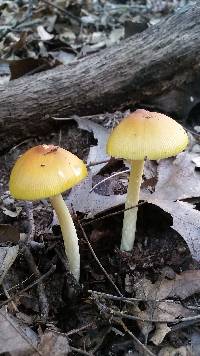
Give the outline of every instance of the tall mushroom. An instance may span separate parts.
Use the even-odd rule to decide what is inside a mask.
[[[87,176],[87,169],[84,163],[79,158],[68,151],[57,146],[44,144],[32,148],[25,152],[16,162],[12,170],[9,184],[10,192],[14,198],[24,200],[36,200],[49,198],[56,212],[60,224],[63,237],[66,254],[69,262],[70,269],[76,279],[79,280],[80,270],[80,257],[77,233],[72,219],[68,209],[62,197],[61,193],[77,184]]]
[[[151,112],[141,109],[139,109],[122,120],[117,127],[114,128],[108,140],[107,147],[107,153],[112,156],[129,160],[131,165],[131,168],[125,209],[138,204],[140,188],[142,178],[144,163],[144,159],[156,160],[173,156],[184,150],[188,143],[188,137],[183,127],[174,120],[166,115],[155,112]],[[121,250],[130,251],[132,250],[135,238],[137,215],[137,208],[136,208],[125,211],[123,225],[121,246]]]

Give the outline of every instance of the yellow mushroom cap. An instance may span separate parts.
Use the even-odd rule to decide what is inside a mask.
[[[87,176],[87,169],[85,164],[77,156],[66,150],[57,146],[44,144],[32,148],[27,151],[18,159],[13,168],[10,177],[9,188],[12,195],[15,199],[32,200],[42,199],[57,195],[74,186]]]
[[[153,160],[155,160],[174,156],[185,149],[188,143],[188,137],[183,127],[174,120],[166,115],[155,112],[151,112],[141,109],[139,109],[122,120],[117,127],[114,128],[108,140],[107,147],[107,153],[112,156],[132,160],[142,160],[146,158]]]

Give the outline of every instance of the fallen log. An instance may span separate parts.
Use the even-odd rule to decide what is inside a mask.
[[[148,98],[157,96],[173,88],[179,88],[184,84],[193,80],[197,76],[200,66],[199,56],[200,48],[200,3],[192,6],[184,7],[171,16],[163,20],[159,24],[150,27],[143,32],[123,41],[118,45],[95,54],[75,61],[65,66],[60,66],[51,70],[12,81],[5,86],[0,86],[0,128],[1,152],[11,145],[28,136],[41,135],[51,130],[55,124],[51,116],[87,115],[124,108],[131,104],[142,102]]]

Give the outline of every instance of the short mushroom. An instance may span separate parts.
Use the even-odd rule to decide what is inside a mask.
[[[66,253],[69,263],[70,270],[78,282],[79,279],[80,271],[80,257],[77,233],[72,219],[68,209],[62,197],[61,193],[74,186],[87,176],[87,169],[82,160],[81,160],[70,152],[57,146],[44,144],[32,148],[27,151],[18,159],[13,168],[11,173],[9,185],[10,191],[14,198],[24,200],[36,200],[49,198],[56,212],[60,224]]]
[[[139,200],[139,195],[145,159],[156,160],[174,156],[184,150],[188,143],[188,137],[183,127],[171,118],[163,114],[155,112],[151,112],[141,109],[139,109],[132,113],[121,121],[118,126],[114,128],[108,140],[107,147],[107,153],[112,156],[118,158],[123,158],[130,161],[131,168],[125,208],[137,205]],[[123,225],[121,246],[121,250],[128,251],[132,250],[135,238],[137,215],[137,208],[136,208],[125,211]]]

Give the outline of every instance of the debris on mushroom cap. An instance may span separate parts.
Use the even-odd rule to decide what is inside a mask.
[[[139,109],[122,120],[117,127],[115,127],[108,140],[107,147],[107,153],[115,157],[133,160],[142,160],[146,158],[153,160],[174,156],[185,149],[188,143],[188,137],[183,127],[174,120],[166,115],[155,112],[151,112],[141,109]]]
[[[59,194],[74,186],[87,176],[87,169],[85,164],[79,158],[68,151],[57,146],[44,144],[31,148],[20,157],[15,164],[12,170],[9,185],[11,195],[17,199],[30,200],[34,200],[46,198]]]

